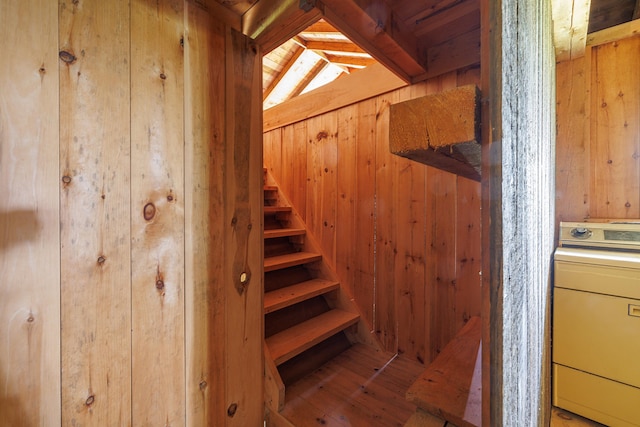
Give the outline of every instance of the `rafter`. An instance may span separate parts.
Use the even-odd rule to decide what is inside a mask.
[[[419,53],[417,40],[414,35],[407,31],[384,0],[318,0],[317,7],[323,11],[326,20],[349,38],[406,81],[411,81],[414,76],[422,74],[426,71],[426,55]]]
[[[284,65],[282,69],[278,73],[276,77],[264,91],[263,96],[263,102],[270,95],[273,90],[287,74],[293,66],[304,51],[303,47],[298,47],[295,51],[293,55]]]
[[[354,44],[350,42],[321,41],[309,40],[305,42],[306,48],[314,50],[335,52],[354,53],[363,54],[369,56],[366,51]]]
[[[317,76],[321,73],[328,64],[324,59],[320,59],[309,72],[305,74],[293,91],[287,98],[288,99],[295,97],[301,94],[304,90],[311,82]]]

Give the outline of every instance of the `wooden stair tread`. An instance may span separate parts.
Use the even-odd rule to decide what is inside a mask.
[[[297,252],[293,253],[264,258],[264,272],[268,272],[271,271],[308,263],[318,261],[323,257],[319,254],[307,252]]]
[[[276,229],[264,230],[264,239],[283,237],[287,237],[299,235],[304,235],[307,231],[303,228],[280,228]]]
[[[479,317],[474,316],[466,324],[411,386],[406,394],[406,398],[423,410],[452,423],[459,427],[481,426],[481,353],[480,349],[481,335],[481,322]]]
[[[275,364],[280,365],[290,359],[319,343],[325,339],[339,332],[356,323],[359,319],[359,315],[338,309],[334,309],[324,313],[276,334],[266,339],[266,342]]]
[[[264,214],[269,214],[286,213],[290,213],[292,210],[292,208],[287,206],[264,206]]]
[[[263,187],[264,191],[278,191],[278,187],[274,185],[266,185],[266,183]]]
[[[321,279],[314,279],[303,282],[265,293],[264,298],[264,313],[267,314],[280,309],[328,292],[335,290],[339,288],[339,282]]]

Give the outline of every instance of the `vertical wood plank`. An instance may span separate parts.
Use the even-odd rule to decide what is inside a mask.
[[[355,253],[354,260],[355,273],[352,288],[353,293],[362,315],[370,327],[374,329],[374,311],[375,247],[375,211],[376,169],[376,103],[375,98],[358,103],[356,154],[356,190],[355,235],[357,244],[353,245],[340,239],[337,245],[347,245]]]
[[[225,57],[225,25],[212,17],[210,13],[194,2],[186,2],[185,67],[185,308],[186,360],[186,424],[190,426],[224,426],[227,418],[225,362],[225,341],[226,315],[224,291],[225,283],[221,279],[224,269],[224,213],[225,113],[218,100],[225,97],[225,63],[219,59]]]
[[[338,131],[337,118],[337,112],[332,112],[307,120],[308,161],[307,166],[307,172],[310,178],[307,184],[307,207],[306,223],[324,252],[324,261],[333,268],[335,268],[335,241],[333,237],[335,231],[337,194],[336,190],[337,182],[336,178],[337,152],[336,140]]]
[[[376,174],[375,178],[376,190],[376,220],[375,281],[374,298],[375,302],[374,327],[379,340],[387,351],[395,352],[397,348],[397,335],[396,306],[394,274],[397,252],[396,240],[397,231],[396,212],[399,207],[395,198],[397,190],[394,173],[398,158],[390,153],[388,144],[389,120],[389,105],[399,101],[398,91],[376,97]]]
[[[128,1],[92,2],[59,0],[60,84],[60,172],[62,176],[60,195],[61,262],[61,313],[62,425],[131,425],[131,332],[130,183],[130,81],[129,54],[130,14]]]
[[[132,146],[131,159],[132,243],[131,247],[132,289],[132,425],[185,425],[184,334],[184,167],[183,116],[184,83],[182,38],[184,31],[183,2],[177,0],[141,1],[131,3],[131,130]]]
[[[589,150],[588,136],[585,131],[586,127],[586,121],[585,110],[588,92],[586,82],[585,58],[581,57],[570,61],[565,61],[557,64],[556,106],[557,112],[556,174],[556,221],[580,221],[589,216],[590,207],[589,190]]]
[[[457,177],[456,218],[456,282],[454,327],[457,332],[473,316],[480,316],[481,312],[481,255],[481,207],[480,183],[461,177]]]
[[[0,424],[8,426],[55,426],[60,424],[60,305],[59,174],[59,130],[57,44],[57,3],[45,1],[2,1],[0,5],[0,51],[4,53],[0,66],[0,325]]]
[[[427,323],[428,327],[425,331],[429,345],[430,354],[426,355],[426,364],[434,359],[440,351],[456,333],[455,311],[456,284],[456,218],[457,214],[456,191],[456,175],[433,168],[427,168],[427,242],[428,250],[426,311],[429,317]]]
[[[266,133],[263,136],[263,148],[264,166],[268,168],[269,172],[271,173],[278,183],[282,182],[282,176],[283,171],[282,164],[282,128],[278,128]]]
[[[225,269],[222,279],[224,284],[226,320],[226,391],[227,425],[242,427],[262,424],[264,417],[263,364],[263,273],[262,192],[263,161],[262,154],[262,101],[254,95],[261,92],[261,65],[259,49],[245,36],[235,30],[228,29],[227,33],[226,54],[226,96],[227,110],[226,129],[225,222]]]
[[[592,216],[603,218],[637,218],[640,214],[640,136],[640,88],[637,71],[640,66],[640,36],[626,39],[598,46],[592,49],[591,112],[591,188]]]
[[[358,115],[357,105],[351,105],[337,111],[338,130],[337,134],[337,165],[336,169],[337,189],[336,223],[335,234],[346,241],[355,242],[357,238],[356,231],[357,218],[356,214],[357,192],[357,147],[358,135],[357,131]],[[342,284],[355,284],[356,271],[355,262],[355,252],[346,245],[336,245],[336,272]]]
[[[425,191],[427,166],[404,158],[398,158],[396,167],[394,180],[397,184],[397,196],[395,201],[397,208],[397,254],[394,271],[397,303],[398,341],[398,352],[412,359],[425,363],[425,345],[424,334],[416,334],[417,330],[424,328],[425,320],[425,288],[427,255],[426,246],[426,208]]]
[[[307,123],[305,121],[286,126],[282,130],[282,182],[284,191],[302,219],[306,221],[307,184],[309,180],[307,166],[307,149],[310,145],[307,141]]]

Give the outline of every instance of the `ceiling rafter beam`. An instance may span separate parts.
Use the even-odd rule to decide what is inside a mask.
[[[299,7],[299,0],[259,0],[242,15],[242,32],[254,40],[262,49],[263,54],[267,53],[285,41],[291,38],[321,18],[320,9],[314,8],[306,12]]]
[[[311,82],[314,78],[320,74],[324,68],[328,66],[328,62],[322,58],[318,60],[318,61],[310,71],[306,74],[305,74],[304,78],[300,80],[298,84],[293,91],[287,98],[288,99],[295,97],[301,94],[304,90]]]
[[[298,46],[292,56],[284,65],[282,69],[278,73],[276,77],[264,91],[263,94],[263,103],[275,88],[283,79],[294,65],[298,59],[302,54],[304,52],[304,48]]]
[[[449,25],[456,20],[474,12],[479,10],[480,5],[478,0],[457,0],[453,1],[441,2],[437,4],[438,8],[432,8],[427,11],[414,16],[404,23],[409,27],[414,27],[416,35],[419,37],[427,33]]]
[[[334,55],[325,53],[327,60],[333,64],[354,68],[363,68],[378,62],[374,59],[369,57],[358,57],[350,56]]]
[[[553,33],[556,57],[556,62],[559,62],[576,58],[584,55],[587,38],[591,0],[552,0]]]
[[[414,76],[425,73],[427,66],[426,54],[418,49],[418,45],[416,37],[406,30],[404,25],[398,19],[384,0],[318,0],[316,5],[323,13],[326,20],[337,29],[404,80],[410,82]]]
[[[310,40],[305,43],[308,49],[324,51],[333,51],[338,52],[353,53],[366,54],[368,53],[358,46],[354,44],[349,42],[335,41],[320,41]]]

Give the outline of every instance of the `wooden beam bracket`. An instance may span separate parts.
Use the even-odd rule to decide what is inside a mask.
[[[389,130],[390,151],[394,154],[459,175],[478,181],[480,180],[481,153],[480,143],[480,90],[474,85],[468,85],[451,90],[391,105],[390,109]]]

